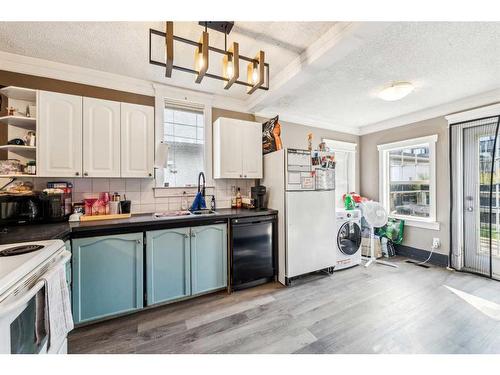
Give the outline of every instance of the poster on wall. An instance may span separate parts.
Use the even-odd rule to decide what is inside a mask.
[[[281,134],[281,126],[279,122],[279,116],[277,116],[263,123],[262,130],[262,137],[263,153],[264,155],[281,149],[283,148],[280,136]]]

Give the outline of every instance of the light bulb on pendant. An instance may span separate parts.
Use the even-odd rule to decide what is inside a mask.
[[[226,73],[226,77],[228,78],[232,78],[234,74],[234,72],[233,61],[228,61],[227,64]]]
[[[259,80],[259,73],[257,68],[258,67],[254,65],[252,75],[252,81],[255,85]]]
[[[197,64],[197,70],[200,71],[204,68],[205,62],[203,57],[203,53],[201,52],[198,53]]]

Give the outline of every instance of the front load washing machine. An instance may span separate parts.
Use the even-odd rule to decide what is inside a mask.
[[[356,209],[354,210],[350,210],[336,209],[336,226],[338,229],[336,240],[336,245],[337,257],[335,271],[355,266],[361,264],[361,211]]]

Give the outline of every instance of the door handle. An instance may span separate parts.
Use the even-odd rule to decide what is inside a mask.
[[[469,212],[472,212],[474,210],[473,207],[468,207],[465,209]]]

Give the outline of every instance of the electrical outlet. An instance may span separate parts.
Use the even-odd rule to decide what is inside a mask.
[[[440,239],[438,238],[433,238],[432,246],[435,250],[436,249],[440,247]]]

